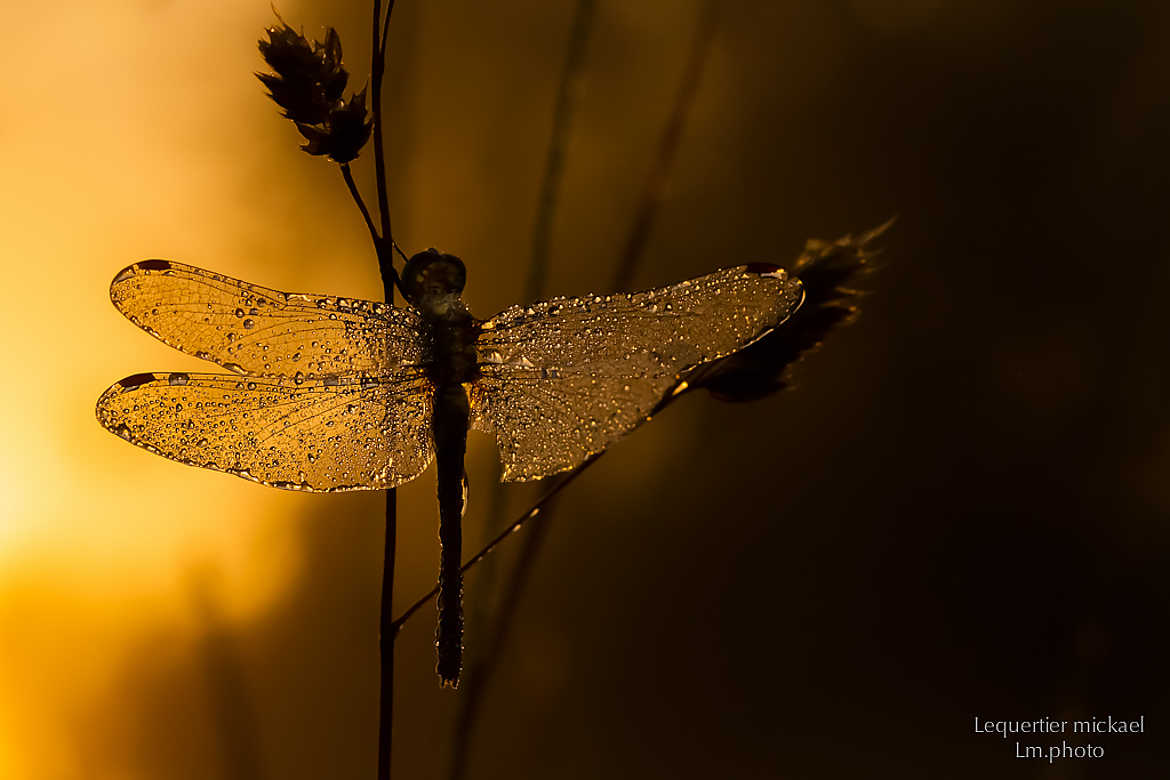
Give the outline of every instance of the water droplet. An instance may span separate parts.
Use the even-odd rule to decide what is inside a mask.
[[[245,329],[250,329],[255,326],[255,322],[252,318],[244,319],[242,324]]]
[[[189,381],[189,375],[185,373],[177,372],[169,374],[168,381],[171,386],[179,385],[186,385]]]

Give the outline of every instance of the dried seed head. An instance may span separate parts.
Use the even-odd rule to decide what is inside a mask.
[[[283,110],[283,115],[293,121],[307,141],[301,148],[309,154],[326,155],[340,164],[354,159],[371,134],[371,123],[367,116],[364,89],[346,100],[342,98],[349,76],[342,64],[342,49],[339,36],[334,28],[327,28],[324,41],[311,41],[282,21],[280,25],[267,28],[268,40],[259,41],[260,53],[275,73],[257,73],[258,78],[269,89],[269,95]]]
[[[847,236],[833,242],[809,240],[803,253],[793,265],[793,271],[798,273],[805,289],[805,301],[786,323],[752,345],[724,359],[700,368],[688,380],[688,389],[704,388],[719,400],[734,402],[756,400],[791,386],[793,367],[818,347],[829,332],[853,320],[857,312],[857,300],[862,294],[849,286],[864,277],[872,268],[870,262],[876,252],[870,244],[889,227],[889,223],[855,237]]]
[[[339,102],[335,108],[331,110],[326,127],[328,132],[322,133],[315,128],[310,132],[306,132],[306,126],[298,124],[298,128],[309,142],[301,147],[310,154],[327,155],[338,163],[348,162],[357,157],[359,151],[370,138],[372,123],[368,118],[365,102],[366,91],[364,87],[360,92],[353,94],[348,101]]]

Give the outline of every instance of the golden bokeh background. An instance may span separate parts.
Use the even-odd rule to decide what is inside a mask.
[[[637,283],[651,287],[745,260],[790,262],[808,236],[831,238],[900,216],[861,319],[806,362],[797,389],[749,406],[688,398],[623,442],[564,495],[485,706],[472,751],[471,777],[1154,777],[1167,767],[1156,717],[1167,713],[1170,418],[1165,321],[1169,14],[1156,2],[781,0],[721,4],[717,34]],[[0,779],[372,777],[376,742],[380,494],[324,496],[282,492],[156,458],[109,435],[95,423],[92,404],[107,385],[139,370],[199,370],[202,364],[140,333],[110,306],[106,288],[117,270],[143,257],[167,257],[280,289],[377,298],[381,288],[365,231],[333,164],[297,152],[298,135],[262,94],[256,41],[273,16],[265,2],[98,0],[7,7],[0,88],[0,262],[9,293],[0,309],[5,360],[0,404]],[[398,241],[410,252],[434,245],[468,262],[468,305],[481,317],[517,302],[527,270],[530,236],[573,2],[399,1],[392,27],[386,98],[391,199]],[[549,295],[604,289],[631,221],[700,15],[698,2],[600,2],[589,46],[554,234]],[[395,769],[403,778],[445,777],[458,696],[437,689],[431,654],[433,613],[424,609],[399,639]],[[1010,760],[1010,747],[970,734],[970,718],[1145,714],[1153,734],[1108,742],[1106,761],[1038,767]],[[397,603],[404,606],[432,585],[438,563],[432,472],[401,490]],[[368,68],[368,8],[289,0],[277,10],[310,35],[337,26],[357,86]],[[465,550],[487,539],[491,446],[476,434],[469,457],[471,493]],[[493,569],[468,576],[468,660],[484,646],[483,612],[515,558],[513,541]],[[506,493],[515,517],[533,494],[523,485]],[[369,152],[357,162],[358,180],[373,199]]]

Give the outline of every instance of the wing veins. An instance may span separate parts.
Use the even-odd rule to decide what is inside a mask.
[[[266,442],[275,436],[288,430],[302,425],[315,418],[336,410],[343,404],[356,403],[360,401],[369,401],[373,396],[375,400],[382,400],[373,392],[375,388],[384,388],[390,386],[380,384],[365,388],[360,388],[355,395],[331,394],[325,397],[335,399],[336,402],[329,405],[314,401],[299,409],[294,409],[270,422],[258,429],[259,433],[267,431],[281,422],[290,418],[298,411],[308,411],[317,410],[313,414],[303,417],[283,426],[278,430],[274,430],[262,439],[257,440],[258,445]],[[419,387],[425,389],[425,385],[420,380],[415,380]],[[382,423],[386,417],[385,412],[378,422]],[[264,408],[273,408],[278,405],[272,405]],[[285,402],[281,405],[289,404],[294,402]]]

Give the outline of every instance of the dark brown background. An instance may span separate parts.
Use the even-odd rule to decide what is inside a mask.
[[[860,318],[801,366],[799,388],[753,405],[725,405],[696,394],[619,444],[563,497],[500,670],[490,686],[472,752],[472,777],[1149,778],[1167,771],[1170,454],[1165,322],[1169,17],[1158,2],[813,1],[723,3],[714,48],[636,284],[654,286],[745,260],[791,261],[807,237],[832,238],[898,216]],[[221,615],[213,572],[189,578],[193,633],[139,624],[102,694],[78,710],[65,740],[92,777],[371,778],[375,759],[380,496],[293,497],[269,534],[293,535],[304,555],[287,586],[244,621]],[[392,26],[387,97],[390,188],[398,240],[410,251],[434,245],[467,261],[471,310],[483,317],[517,300],[527,268],[529,239],[572,2],[400,2]],[[604,288],[629,225],[699,14],[694,2],[601,3],[590,43],[554,237],[550,295]],[[329,164],[303,156],[256,84],[247,120],[207,104],[200,109],[221,140],[239,136],[242,182],[219,195],[280,252],[263,271],[232,263],[250,244],[226,244],[222,257],[194,257],[158,238],[132,246],[124,262],[156,253],[276,286],[375,296],[379,288],[360,224]],[[427,609],[404,629],[398,648],[395,772],[406,778],[444,777],[458,695],[439,690],[432,666],[433,614]],[[1080,718],[1146,715],[1147,735],[1103,738],[1106,758],[1053,765],[1013,760],[1013,741],[972,733],[973,719]],[[400,605],[430,586],[437,561],[431,473],[402,492]],[[367,69],[367,8],[289,3],[279,10],[294,25],[339,27],[352,71]],[[469,575],[469,660],[484,647],[483,605],[516,558],[514,538],[490,575]],[[491,447],[474,438],[467,547],[486,539]],[[268,17],[257,16],[192,41],[214,61],[220,48],[250,46]],[[159,46],[187,47],[183,24],[205,11],[174,5],[158,23]],[[151,367],[121,356],[104,360],[106,380]],[[272,138],[265,161],[249,151],[255,123]],[[362,285],[329,286],[331,263]],[[515,516],[532,493],[522,486],[509,491]],[[181,486],[177,503],[199,502],[200,491]],[[251,80],[246,68],[208,78]],[[111,75],[134,94],[134,73]]]

